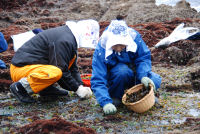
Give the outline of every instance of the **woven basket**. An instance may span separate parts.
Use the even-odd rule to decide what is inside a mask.
[[[127,90],[125,94],[123,95],[122,100],[123,104],[125,105],[131,110],[138,113],[142,113],[148,111],[155,103],[155,98],[153,88],[154,87],[150,85],[150,92],[148,94],[138,101],[133,103],[127,103],[126,101],[127,97],[126,94],[128,93],[129,95],[142,89],[144,86],[143,84],[139,84]]]

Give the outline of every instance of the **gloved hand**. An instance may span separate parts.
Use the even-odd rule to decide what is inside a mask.
[[[76,92],[77,95],[81,98],[87,98],[91,96],[92,94],[92,92],[90,88],[89,87],[85,87],[82,85],[81,84]]]
[[[153,87],[154,93],[156,90],[156,88],[154,83],[151,79],[147,77],[143,77],[141,80],[141,83],[144,84],[145,88],[149,88],[148,87],[150,83]]]
[[[111,103],[107,103],[109,104],[104,105],[103,110],[105,114],[115,114],[117,111],[116,107]]]

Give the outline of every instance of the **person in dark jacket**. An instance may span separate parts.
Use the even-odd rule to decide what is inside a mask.
[[[53,95],[66,95],[68,94],[66,90],[73,91],[81,98],[86,98],[92,95],[92,90],[88,87],[84,87],[78,69],[76,61],[77,61],[77,48],[83,47],[87,47],[94,48],[98,41],[99,35],[99,25],[97,21],[89,19],[90,20],[82,20],[77,22],[71,21],[67,21],[66,25],[42,31],[26,42],[17,50],[14,56],[11,61],[10,71],[11,77],[14,82],[10,87],[10,90],[20,102],[29,103],[36,101],[30,96],[30,93],[39,93],[40,95],[44,95],[48,94]],[[54,86],[53,87],[54,83],[59,84],[64,90],[59,89]]]
[[[113,20],[103,33],[101,37],[93,55],[92,68],[91,87],[98,102],[103,109],[105,114],[114,114],[117,110],[116,106],[120,104],[123,95],[125,90],[130,88],[136,84],[143,83],[146,88],[148,87],[148,84],[152,84],[155,92],[160,86],[161,82],[161,77],[157,74],[152,71],[151,66],[152,68],[151,61],[151,55],[150,51],[143,40],[140,34],[135,30],[127,26],[124,20]]]
[[[7,41],[6,41],[2,32],[0,32],[0,53],[5,51],[9,48],[8,47]],[[6,69],[6,65],[4,61],[0,60],[0,69]]]

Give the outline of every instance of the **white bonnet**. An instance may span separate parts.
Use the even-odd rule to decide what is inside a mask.
[[[98,42],[99,38],[99,25],[97,21],[90,19],[86,20],[82,20],[77,22],[71,21],[66,21],[66,25],[70,28],[76,39],[78,46],[78,48],[82,47],[89,48],[95,48]]]
[[[100,39],[102,47],[106,50],[105,57],[106,58],[110,55],[112,54],[112,46],[119,44],[127,45],[126,46],[126,51],[136,52],[137,46],[134,40],[136,36],[136,34],[134,30],[128,27],[128,26],[125,21],[121,20],[112,20],[106,31],[104,31]]]

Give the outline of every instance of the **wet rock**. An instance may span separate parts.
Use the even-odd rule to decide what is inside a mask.
[[[45,16],[49,16],[51,12],[48,10],[43,10],[40,14]]]
[[[60,26],[64,24],[64,22],[54,23],[43,22],[39,24],[42,26],[41,27],[43,30],[56,27],[56,26]]]
[[[11,10],[17,8],[21,8],[19,7],[27,3],[27,0],[9,0],[3,1],[4,0],[0,1],[0,9],[6,10],[4,9]]]
[[[196,71],[191,72],[191,79],[194,91],[195,90],[200,91],[200,68],[198,69],[194,70]]]
[[[178,63],[180,64],[184,62],[183,60],[185,59],[184,51],[183,50],[178,48],[174,46],[167,48],[167,50],[166,50],[168,54],[168,57],[170,61],[171,62],[179,64]]]
[[[195,56],[188,61],[187,66],[189,66],[196,63],[200,63],[200,54],[199,52],[199,55]],[[200,48],[199,47],[198,50],[200,53]]]

